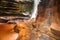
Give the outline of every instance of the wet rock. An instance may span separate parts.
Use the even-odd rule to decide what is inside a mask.
[[[40,38],[40,40],[52,40],[48,35],[44,34],[42,34]]]
[[[7,23],[9,20],[1,18],[0,17],[0,22],[3,23]]]

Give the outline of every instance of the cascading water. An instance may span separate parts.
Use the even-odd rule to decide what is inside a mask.
[[[33,12],[32,13],[31,19],[34,19],[35,21],[37,14],[37,10],[39,2],[41,2],[41,0],[34,0]]]

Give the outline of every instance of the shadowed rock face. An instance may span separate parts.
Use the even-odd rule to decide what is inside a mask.
[[[54,22],[58,24],[59,26],[60,22],[60,0],[55,0],[55,6],[53,8],[53,20],[52,18],[53,22]]]
[[[45,1],[47,0],[41,0],[40,5],[39,3],[38,10],[37,21],[43,22],[43,21],[47,20],[51,21],[47,18],[49,17],[49,19],[52,15],[52,10],[51,12],[52,8],[52,5],[50,4],[54,4],[50,2],[52,1],[50,0]]]
[[[50,17],[51,27],[53,30],[52,30],[53,34],[55,34],[55,37],[56,35],[59,35],[59,38],[60,38],[59,32],[60,33],[60,0],[52,0],[53,2],[52,4],[54,5],[51,7],[48,6],[48,7],[43,7],[43,6],[39,5],[39,9],[38,9],[38,16],[37,16],[38,17],[37,20],[38,20],[38,22],[44,23],[44,22],[47,18],[46,16],[49,13],[49,9],[51,13],[51,15],[50,14],[51,18]],[[48,10],[46,11],[46,10]],[[51,3],[51,2],[50,3]],[[48,3],[49,4],[49,3]],[[51,10],[50,9],[51,9]],[[58,32],[58,33],[57,32]]]
[[[0,19],[0,22],[2,23],[6,23],[10,20],[3,19]]]
[[[54,19],[55,17],[57,21],[57,17],[60,21],[60,15],[59,17],[60,13],[60,7],[59,9],[60,5],[60,0],[47,0],[49,1],[42,0],[42,3],[41,1],[38,7],[38,13],[37,20],[42,20],[43,22],[44,19],[48,19],[46,18],[50,16],[46,16],[50,14],[51,18],[49,18],[53,20],[52,17],[53,15]],[[43,4],[43,5],[42,6],[42,4]]]
[[[47,7],[49,4],[50,0],[41,0],[40,5],[43,7]]]

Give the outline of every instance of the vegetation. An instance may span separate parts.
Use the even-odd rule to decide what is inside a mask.
[[[32,9],[32,5],[33,6],[31,1],[27,1],[21,2],[22,1],[18,2],[14,0],[1,0],[0,3],[0,14],[4,13],[9,14],[22,13],[20,12],[29,11],[29,13]]]

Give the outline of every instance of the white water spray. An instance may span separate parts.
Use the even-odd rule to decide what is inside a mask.
[[[32,14],[31,19],[34,19],[35,20],[37,15],[37,11],[39,2],[41,2],[41,0],[34,0],[34,6]]]

